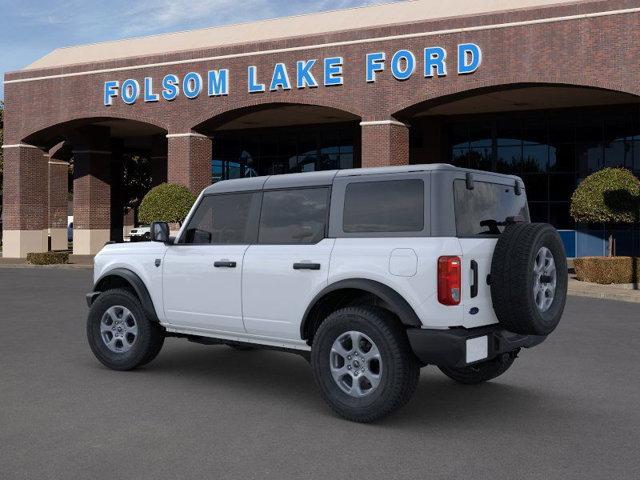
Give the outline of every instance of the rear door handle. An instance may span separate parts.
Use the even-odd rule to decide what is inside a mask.
[[[470,290],[470,294],[471,298],[477,297],[478,293],[478,264],[475,260],[471,260],[470,264],[473,276],[473,283]]]
[[[236,263],[237,262],[233,261],[221,260],[223,261],[215,261],[214,263],[214,267],[219,268],[234,268],[236,267]]]
[[[304,270],[302,269],[311,270],[320,270],[321,266],[321,264],[317,263],[307,263],[301,262],[299,263],[294,263],[293,265],[293,269],[296,270]]]

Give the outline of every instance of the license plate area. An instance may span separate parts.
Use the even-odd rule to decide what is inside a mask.
[[[480,361],[488,358],[488,353],[489,347],[488,343],[489,339],[487,335],[477,337],[466,340],[466,363],[468,364]]]

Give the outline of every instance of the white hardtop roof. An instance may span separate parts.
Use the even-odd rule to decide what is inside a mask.
[[[57,67],[76,64],[102,62],[133,57],[160,55],[192,50],[307,36],[359,29],[445,18],[473,16],[487,13],[541,7],[552,5],[582,3],[587,0],[411,0],[401,2],[308,14],[193,30],[84,45],[59,48],[29,65],[25,70]]]

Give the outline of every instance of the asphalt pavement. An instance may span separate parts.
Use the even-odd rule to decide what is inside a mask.
[[[364,426],[336,418],[321,400],[306,361],[297,355],[268,351],[239,351],[223,346],[205,346],[169,338],[158,358],[146,367],[132,372],[109,371],[93,358],[85,338],[86,305],[83,294],[91,288],[91,270],[73,269],[0,268],[0,479],[272,479],[548,479],[640,479],[640,305],[570,296],[564,318],[556,332],[537,348],[524,351],[505,375],[481,386],[459,386],[431,367],[423,369],[416,395],[404,409],[377,423]]]

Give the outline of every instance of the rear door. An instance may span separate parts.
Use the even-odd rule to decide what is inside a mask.
[[[479,326],[498,322],[492,306],[490,286],[488,282],[493,254],[498,239],[509,217],[521,217],[525,221],[529,221],[529,215],[524,187],[516,194],[515,185],[497,183],[498,179],[491,181],[475,181],[470,185],[463,179],[455,179],[454,187],[455,225],[463,254],[462,261],[462,301],[464,308],[464,324],[468,326]]]
[[[258,243],[250,246],[245,254],[242,283],[243,317],[247,333],[270,338],[300,340],[300,323],[305,311],[315,294],[326,285],[331,253],[335,240],[326,238],[330,187],[296,188],[264,191],[259,228]]]
[[[245,329],[242,321],[241,280],[244,256],[249,245],[256,240],[260,201],[260,193],[242,192],[204,196],[195,210],[178,243],[169,247],[164,258],[163,275],[164,310],[169,325],[191,331],[244,333]]]

